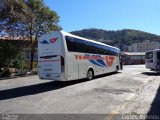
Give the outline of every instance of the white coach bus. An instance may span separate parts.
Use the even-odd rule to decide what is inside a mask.
[[[63,81],[80,79],[84,78],[93,79],[94,76],[106,73],[113,72],[117,72],[120,68],[120,51],[118,48],[107,45],[106,44],[87,39],[73,35],[72,34],[61,31],[53,31],[51,32],[41,36],[39,39],[38,44],[38,69],[39,78],[42,79],[58,80]]]
[[[154,71],[160,71],[160,49],[156,49],[151,51],[146,52],[145,58],[145,62],[146,68],[150,69]]]

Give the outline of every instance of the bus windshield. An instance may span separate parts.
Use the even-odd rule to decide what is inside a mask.
[[[146,59],[150,59],[153,58],[153,52],[151,51],[152,52],[147,52],[146,55]]]

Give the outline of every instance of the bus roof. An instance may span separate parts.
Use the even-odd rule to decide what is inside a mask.
[[[159,51],[160,51],[160,49],[156,49],[152,50],[146,51],[146,54],[148,52]]]
[[[119,48],[108,45],[107,44],[96,41],[85,38],[74,35],[73,34],[62,31],[59,31],[61,34],[73,37],[81,39],[87,41],[95,43],[109,47],[116,49],[120,51],[120,49]]]

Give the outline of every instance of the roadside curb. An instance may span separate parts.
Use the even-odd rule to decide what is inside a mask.
[[[36,76],[38,74],[33,74],[31,75],[26,75],[18,76],[14,76],[8,77],[0,78],[0,80],[5,80],[18,78],[27,77],[32,76]]]

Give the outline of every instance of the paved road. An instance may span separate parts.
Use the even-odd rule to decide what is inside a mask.
[[[6,80],[0,80],[0,113],[24,113],[28,114],[47,113],[60,113],[91,114],[106,114],[129,113],[139,113],[148,114],[156,112],[160,112],[158,108],[160,108],[159,102],[160,100],[159,93],[157,91],[159,88],[160,78],[160,74],[147,70],[144,65],[134,65],[130,66],[124,66],[124,70],[119,72],[118,74],[109,74],[98,77],[92,81],[80,80],[65,82],[60,82],[43,80],[39,80],[37,76],[26,77]]]

